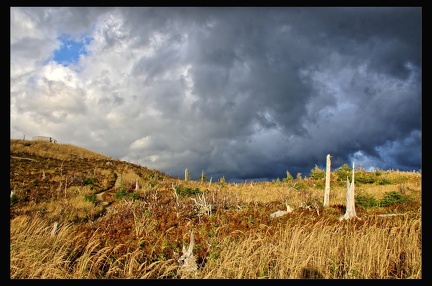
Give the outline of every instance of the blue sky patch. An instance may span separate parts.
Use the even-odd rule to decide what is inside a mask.
[[[79,41],[75,41],[70,35],[64,34],[58,37],[58,38],[62,43],[59,49],[54,52],[53,60],[58,63],[64,66],[68,66],[68,65],[77,63],[80,55],[87,55],[86,47],[93,39],[89,37],[82,37]]]

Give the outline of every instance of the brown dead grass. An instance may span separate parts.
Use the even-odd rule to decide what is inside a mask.
[[[30,159],[11,158],[11,190],[15,191],[17,201],[11,205],[10,278],[332,278],[339,279],[362,278],[405,278],[418,279],[422,277],[421,186],[421,174],[395,171],[381,173],[391,184],[356,184],[355,194],[365,193],[381,199],[385,193],[395,191],[414,199],[409,204],[356,210],[361,220],[337,221],[344,212],[346,187],[333,182],[330,195],[330,207],[322,208],[323,190],[316,187],[316,182],[308,178],[289,181],[235,183],[188,181],[171,177],[154,170],[96,155],[68,146],[43,142],[15,142],[11,140],[11,156]],[[195,237],[194,253],[199,269],[194,272],[183,272],[176,262],[184,244],[188,244],[191,229]],[[105,208],[100,201],[92,202],[85,200],[85,195],[102,194],[105,201],[109,201],[109,207]],[[269,215],[278,210],[286,210],[285,202],[293,208],[293,212],[273,220]],[[205,203],[211,207],[211,215],[201,213],[194,200],[205,199]],[[199,189],[199,194],[179,196],[172,187],[188,191]],[[114,197],[121,188],[136,196]],[[54,221],[58,223],[58,232],[51,236]],[[389,217],[378,216],[385,213],[397,214]],[[135,191],[136,179],[139,183],[139,190]],[[83,157],[69,155],[75,152]],[[43,170],[47,178],[42,179]]]

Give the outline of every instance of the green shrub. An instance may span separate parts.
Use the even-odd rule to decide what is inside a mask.
[[[325,179],[326,175],[326,173],[325,171],[320,169],[316,164],[314,168],[314,169],[311,170],[309,178],[316,180],[320,180]]]
[[[317,189],[324,190],[324,183],[321,181],[317,182],[316,181],[315,188]]]
[[[309,188],[309,187],[304,180],[300,179],[301,180],[297,179],[296,178],[296,182],[294,186],[292,187],[298,191],[308,190]]]
[[[96,178],[84,178],[83,181],[83,186],[88,185],[94,185],[97,181],[98,183],[98,179]]]
[[[286,178],[284,178],[283,177],[282,182],[290,182],[294,179],[293,176],[288,172],[290,171],[286,171]]]
[[[379,205],[379,203],[377,199],[373,196],[369,194],[359,194],[355,196],[355,202],[356,206],[361,207],[365,209],[375,207]]]
[[[347,178],[351,178],[352,174],[352,168],[351,170],[347,164],[345,164],[343,165],[335,171],[335,172],[337,176],[339,181],[346,182]]]
[[[133,192],[132,193],[128,193],[128,197],[133,198],[131,199],[138,200],[139,199],[139,195],[137,193]]]
[[[95,205],[96,201],[96,195],[94,194],[85,194],[84,196],[84,200],[90,202],[94,203]]]
[[[119,200],[125,197],[127,197],[131,198],[135,200],[139,199],[139,195],[137,193],[133,192],[128,192],[125,188],[121,187],[114,195],[115,199]]]
[[[10,198],[10,204],[12,205],[17,203],[18,202],[18,198],[14,193]]]
[[[178,187],[174,187],[176,191],[177,194],[181,197],[191,197],[195,195],[200,193],[200,189],[199,188],[195,188],[180,186],[176,186]]]
[[[408,203],[411,199],[407,196],[405,196],[398,192],[394,191],[390,192],[386,192],[384,195],[384,196],[380,201],[380,206],[384,206],[382,207],[398,204],[404,204]]]
[[[119,200],[120,199],[121,199],[126,196],[128,196],[128,192],[127,191],[124,187],[120,187],[114,195],[115,199]]]
[[[383,178],[377,182],[379,183],[377,184],[382,185],[389,185],[393,183],[389,180],[385,178]]]
[[[148,176],[150,179],[159,180],[160,178],[158,174],[156,173],[150,173]]]
[[[357,171],[359,172],[355,172],[355,181],[356,183],[367,184],[372,184],[375,182],[376,178],[374,174],[369,172],[361,171]]]

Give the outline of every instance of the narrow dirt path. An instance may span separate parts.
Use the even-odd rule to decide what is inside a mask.
[[[103,206],[104,214],[106,214],[110,208],[111,207],[111,203],[107,201],[104,200],[103,195],[104,195],[106,191],[102,191],[98,193],[96,193],[96,201],[97,203],[102,205]],[[115,188],[119,186],[121,177],[120,176],[117,172],[115,172],[116,178],[116,180],[113,186],[113,188]]]
[[[103,195],[105,192],[104,190],[103,192],[96,194],[96,201],[101,204],[104,208],[104,211],[108,210],[107,209],[110,205],[111,204],[103,199]]]

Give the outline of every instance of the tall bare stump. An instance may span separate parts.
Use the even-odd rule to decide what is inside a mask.
[[[189,246],[187,250],[186,249],[185,245],[183,245],[182,251],[183,253],[181,257],[177,260],[181,268],[181,272],[187,272],[196,271],[197,269],[196,259],[193,253],[194,246],[195,244],[193,231],[191,229],[190,242]]]
[[[352,176],[352,180],[350,184],[348,177],[347,180],[347,185],[346,204],[346,211],[344,215],[339,218],[339,222],[340,221],[344,219],[349,220],[347,219],[355,218],[359,219],[356,214],[355,208],[354,189],[355,184],[354,183],[354,164],[353,162]]]
[[[185,181],[189,181],[190,178],[189,171],[186,167],[185,172]]]
[[[330,154],[327,154],[326,161],[326,177],[325,184],[324,201],[323,206],[325,207],[329,206],[329,202],[330,186],[330,181],[331,165]]]

